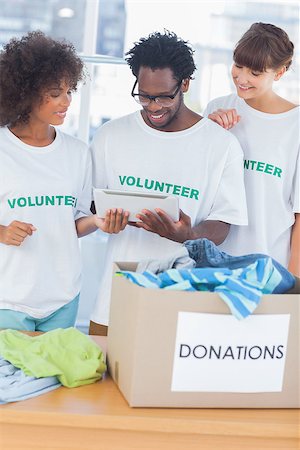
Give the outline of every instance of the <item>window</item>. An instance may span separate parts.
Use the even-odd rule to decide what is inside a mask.
[[[131,89],[134,79],[123,58],[126,51],[140,38],[154,31],[161,31],[165,28],[175,32],[194,47],[197,70],[186,99],[187,104],[194,110],[201,112],[212,98],[230,93],[233,89],[230,74],[233,47],[239,38],[253,22],[258,21],[273,23],[285,29],[294,43],[296,52],[292,68],[275,87],[278,93],[298,104],[299,94],[299,3],[280,0],[270,2],[269,0],[238,2],[234,1],[170,0],[9,0],[0,0],[1,17],[0,22],[0,46],[14,36],[20,36],[27,32],[38,28],[56,38],[65,38],[73,43],[86,63],[89,74],[86,85],[81,86],[73,98],[73,104],[64,126],[65,131],[89,141],[97,127],[108,120],[135,110],[137,106],[130,95]]]

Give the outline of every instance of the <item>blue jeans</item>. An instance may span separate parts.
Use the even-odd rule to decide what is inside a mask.
[[[0,328],[31,331],[38,331],[45,332],[60,328],[67,328],[75,326],[79,302],[79,294],[67,304],[55,311],[50,315],[40,319],[31,316],[25,313],[8,309],[0,309]]]
[[[239,256],[233,256],[219,250],[217,246],[210,240],[203,238],[198,238],[200,239],[184,241],[184,245],[187,249],[190,257],[196,262],[196,268],[213,267],[234,269],[246,267],[261,258],[269,257],[268,255],[256,253],[257,254],[250,254]],[[281,293],[292,287],[295,283],[295,277],[277,261],[272,258],[272,262],[274,266],[280,273],[282,277],[282,280],[273,293]]]

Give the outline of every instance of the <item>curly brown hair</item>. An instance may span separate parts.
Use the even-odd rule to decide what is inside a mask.
[[[85,76],[84,64],[77,54],[73,45],[65,41],[57,41],[47,36],[40,31],[31,32],[19,39],[13,38],[6,44],[0,54],[0,126],[4,126],[8,125],[13,126],[20,123],[28,123],[32,107],[39,101],[41,101],[43,93],[48,89],[54,85],[59,85],[62,81],[66,81],[70,86],[71,90],[76,91],[78,82],[84,80]]]

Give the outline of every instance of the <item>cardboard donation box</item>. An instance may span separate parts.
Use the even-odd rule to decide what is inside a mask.
[[[111,375],[131,407],[143,407],[272,408],[300,408],[300,349],[299,340],[300,304],[300,283],[298,279],[294,289],[285,294],[264,295],[255,313],[243,320],[237,320],[217,293],[193,292],[144,288],[133,283],[124,277],[113,275],[110,321],[108,332],[108,364]],[[137,263],[115,263],[115,270],[135,270]]]

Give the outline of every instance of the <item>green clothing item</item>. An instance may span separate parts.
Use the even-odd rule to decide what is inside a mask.
[[[73,387],[93,383],[100,379],[106,370],[106,366],[102,350],[86,335],[76,329],[71,327],[66,329],[58,329],[36,336],[29,336],[18,331],[9,329],[0,331],[0,355],[16,367],[22,369],[25,374],[31,376],[38,378],[52,376],[56,376],[63,385],[69,387]]]

